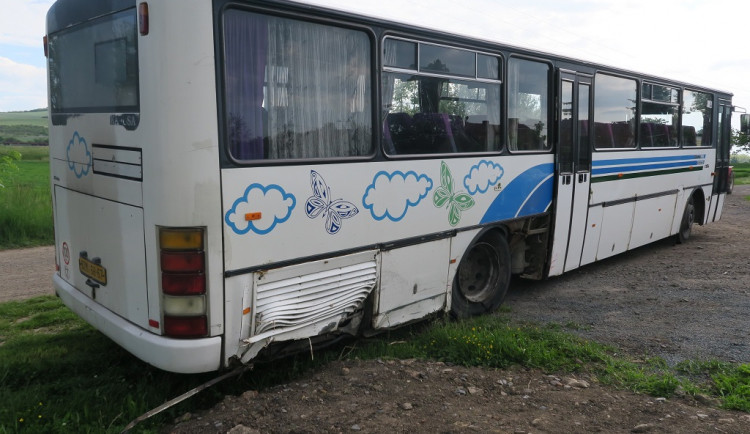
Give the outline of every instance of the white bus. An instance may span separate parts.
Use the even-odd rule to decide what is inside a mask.
[[[731,94],[704,87],[481,40],[296,3],[277,1],[58,0],[48,12],[45,42],[49,75],[50,145],[57,270],[53,286],[66,305],[135,356],[161,369],[185,373],[210,371],[357,333],[390,329],[443,311],[459,318],[491,311],[501,305],[512,274],[538,280],[668,237],[688,239],[693,223],[706,224],[721,218],[729,155]]]

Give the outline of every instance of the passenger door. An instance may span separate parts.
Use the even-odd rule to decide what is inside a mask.
[[[558,82],[558,92],[556,176],[557,180],[554,213],[554,231],[549,276],[558,275],[580,266],[589,202],[591,162],[590,119],[591,87],[592,79],[590,75],[560,70]]]
[[[711,205],[709,216],[709,221],[716,221],[720,220],[726,193],[728,189],[728,174],[730,162],[731,136],[731,118],[732,110],[731,101],[719,99],[718,126],[718,130],[716,152],[716,163]]]

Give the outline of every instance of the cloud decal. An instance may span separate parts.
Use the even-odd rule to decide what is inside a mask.
[[[76,131],[73,137],[68,143],[66,156],[69,169],[73,171],[77,178],[80,178],[88,174],[93,162],[91,151],[90,153],[85,139]]]
[[[433,186],[433,181],[425,174],[418,174],[413,171],[405,173],[398,171],[391,173],[380,171],[374,176],[373,181],[367,188],[362,200],[364,207],[368,209],[375,220],[382,220],[386,218],[392,221],[400,221],[405,215],[409,207],[416,206],[425,198]]]
[[[277,185],[265,186],[255,183],[247,187],[243,196],[237,199],[230,210],[225,214],[225,221],[235,233],[242,235],[252,231],[258,234],[263,235],[272,231],[276,225],[285,222],[291,215],[292,211],[296,204],[296,198],[291,194],[285,192],[283,188]]]
[[[504,173],[504,170],[501,165],[487,160],[482,160],[476,165],[471,167],[469,174],[464,177],[464,186],[470,195],[474,195],[478,193],[486,193],[490,187],[495,185],[500,180]]]

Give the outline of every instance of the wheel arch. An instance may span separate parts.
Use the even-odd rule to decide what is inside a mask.
[[[695,188],[691,195],[690,195],[693,199],[693,204],[694,204],[697,218],[696,222],[701,225],[705,224],[706,216],[705,217],[706,205],[706,200],[704,192],[702,188]]]

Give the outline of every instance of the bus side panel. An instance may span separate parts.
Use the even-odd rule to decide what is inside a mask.
[[[383,252],[381,256],[382,266],[380,283],[378,287],[378,301],[377,310],[373,323],[374,328],[388,328],[421,318],[430,313],[436,312],[445,306],[447,277],[450,249],[450,239],[444,239],[434,242],[426,243]]]
[[[605,207],[603,209],[603,221],[601,231],[601,236],[597,253],[597,261],[620,253],[628,250],[628,245],[631,235],[631,230],[633,226],[634,202]]]
[[[676,194],[637,201],[635,205],[635,214],[633,222],[633,229],[629,245],[629,248],[635,248],[660,239],[669,237],[675,212]]]
[[[717,204],[716,207],[710,215],[710,219],[707,221],[711,221],[715,222],[720,220],[722,214],[724,203],[726,196],[727,195],[723,193],[716,196],[714,202]]]
[[[597,253],[600,239],[603,214],[603,205],[597,205],[589,208],[584,244],[581,260],[581,266],[597,261]]]

